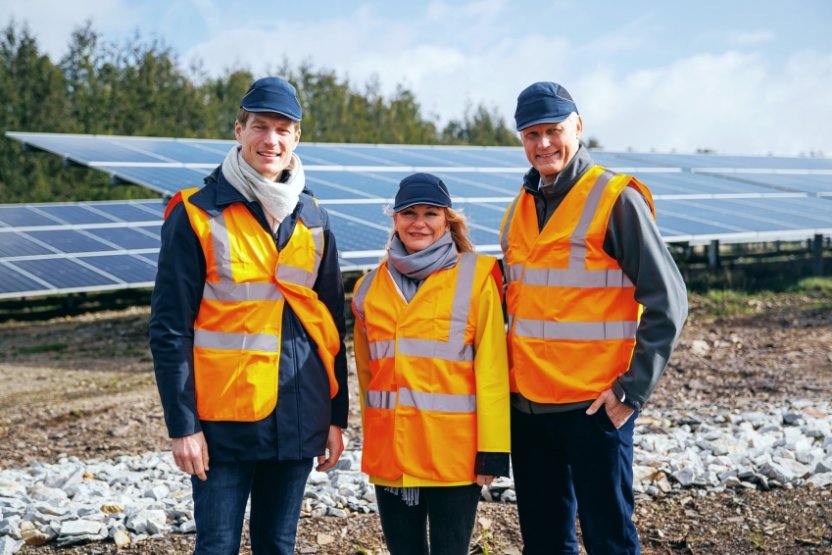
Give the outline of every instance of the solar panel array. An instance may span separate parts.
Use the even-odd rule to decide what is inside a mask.
[[[717,156],[593,151],[593,160],[618,172],[636,175],[650,187],[656,199],[659,226],[667,242],[703,243],[796,240],[832,232],[832,160],[808,158]],[[473,240],[480,251],[499,254],[499,225],[503,212],[515,193],[528,166],[522,148],[328,144],[301,143],[297,151],[304,163],[308,186],[330,213],[344,269],[361,269],[376,265],[390,232],[390,220],[383,210],[394,195],[399,181],[408,174],[423,170],[441,176],[469,221]],[[131,201],[123,202],[0,206],[0,266],[4,269],[0,287],[0,298],[43,293],[144,286],[152,284],[159,241],[162,207],[161,201]],[[108,172],[115,182],[134,183],[168,196],[185,187],[200,186],[204,177],[220,164],[234,142],[217,140],[71,135],[9,132],[8,136],[33,149],[55,153],[71,163]],[[137,215],[152,217],[134,220]]]

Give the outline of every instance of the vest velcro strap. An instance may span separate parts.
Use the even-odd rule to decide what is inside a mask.
[[[370,408],[381,409],[394,409],[396,404],[396,392],[375,390],[367,390],[365,397],[365,406]]]
[[[196,329],[194,332],[194,347],[201,348],[208,348],[222,350],[256,351],[267,352],[278,352],[279,344],[279,339],[277,335],[261,334],[253,334],[231,333]]]
[[[388,341],[380,341],[370,342],[368,346],[369,350],[370,360],[379,360],[385,358],[392,358],[395,354],[395,340],[390,340]]]
[[[204,299],[226,302],[265,301],[278,301],[283,298],[282,294],[275,284],[270,282],[266,283],[243,283],[237,284],[227,281],[223,281],[218,283],[206,283],[204,288],[203,295]]]
[[[460,413],[471,413],[476,412],[476,395],[460,394],[460,395],[437,393],[420,392],[405,388],[399,388],[399,405],[414,407],[419,410],[428,411]]]
[[[559,322],[525,319],[517,319],[514,329],[515,336],[543,339],[570,340],[610,340],[631,339],[635,338],[638,325],[638,321],[586,322]]]
[[[474,360],[474,350],[472,345],[464,343],[464,337],[450,337],[447,342],[423,339],[405,338],[398,339],[398,352],[404,355],[418,357],[434,358],[449,361],[464,361],[469,362]]]
[[[534,269],[526,268],[523,274],[523,284],[537,286],[583,288],[611,288],[632,287],[633,285],[630,279],[619,269],[589,270],[574,267],[566,269]]]

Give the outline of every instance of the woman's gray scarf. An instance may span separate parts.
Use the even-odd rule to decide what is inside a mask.
[[[266,178],[247,163],[241,154],[241,145],[236,145],[231,148],[222,165],[222,172],[226,179],[250,202],[257,200],[262,206],[273,232],[276,232],[279,225],[286,217],[292,213],[305,186],[305,176],[300,159],[293,153],[289,168],[289,177],[284,181],[273,181]]]
[[[450,231],[446,231],[439,239],[425,249],[409,254],[397,234],[392,237],[388,252],[388,269],[394,281],[401,291],[405,299],[409,303],[422,283],[428,276],[437,271],[453,267],[457,263],[458,252]]]

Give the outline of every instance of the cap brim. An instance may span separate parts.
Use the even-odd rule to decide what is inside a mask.
[[[424,205],[437,207],[448,208],[450,207],[450,204],[438,204],[434,201],[431,201],[420,199],[409,201],[400,206],[394,206],[393,209],[394,212],[399,212],[407,208],[418,205]]]
[[[282,111],[278,111],[272,108],[264,107],[259,107],[255,105],[251,107],[240,106],[248,112],[253,113],[271,113],[279,115],[287,118],[291,120],[296,122],[300,121],[290,114]]]
[[[562,116],[551,116],[534,120],[530,122],[525,123],[521,126],[517,127],[517,131],[521,131],[529,127],[545,123],[559,123],[567,119],[571,114],[576,112],[571,112],[567,114]]]

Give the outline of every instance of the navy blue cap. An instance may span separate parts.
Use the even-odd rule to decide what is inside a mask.
[[[553,82],[536,82],[524,89],[518,96],[515,117],[517,132],[531,126],[543,123],[555,123],[563,121],[573,112],[578,113],[577,107],[571,96],[563,86]]]
[[[240,103],[240,107],[250,112],[270,112],[282,115],[294,121],[302,121],[302,109],[295,88],[287,81],[280,77],[267,77],[255,81],[250,87]]]
[[[452,203],[448,190],[442,180],[432,174],[424,173],[416,173],[405,178],[400,182],[398,191],[396,195],[393,208],[394,212],[398,212],[412,206],[421,204],[442,207],[451,207]]]

